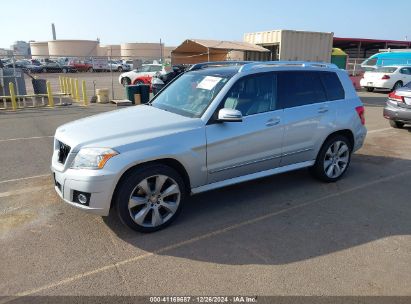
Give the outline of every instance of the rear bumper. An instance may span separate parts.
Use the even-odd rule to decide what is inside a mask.
[[[370,82],[364,78],[363,77],[360,81],[360,86],[364,88],[368,88],[385,89],[392,89],[393,85],[390,81],[379,80]]]
[[[410,123],[411,121],[411,106],[405,107],[397,106],[391,103],[387,103],[383,111],[383,116],[387,119],[388,119],[400,122]]]

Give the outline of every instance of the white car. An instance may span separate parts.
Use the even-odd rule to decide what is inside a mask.
[[[119,83],[123,85],[123,86],[133,84],[151,84],[151,78],[158,72],[164,71],[163,70],[163,66],[160,64],[145,64],[139,69],[135,69],[129,72],[123,73],[119,76]]]
[[[108,64],[108,68],[109,70],[121,72],[126,71],[130,71],[131,68],[130,67],[128,64],[124,64],[123,62],[119,61],[109,61]]]
[[[384,67],[380,67],[372,71],[368,71],[364,73],[364,77],[360,81],[361,87],[366,88],[370,93],[375,89],[396,90],[411,81],[411,66],[386,66]]]

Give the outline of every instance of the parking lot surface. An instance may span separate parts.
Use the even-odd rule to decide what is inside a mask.
[[[411,128],[392,129],[382,115],[386,93],[359,93],[366,107],[366,122],[369,132],[364,147],[353,156],[350,169],[341,181],[331,184],[325,184],[312,179],[306,170],[295,171],[194,196],[186,204],[179,219],[165,230],[150,234],[139,234],[125,227],[113,216],[102,218],[84,213],[63,203],[55,193],[49,170],[52,147],[52,137],[57,126],[69,121],[114,109],[111,105],[93,105],[87,108],[76,106],[53,109],[28,109],[13,113],[0,113],[0,296],[48,295],[335,295],[411,295],[411,209],[410,200],[411,178]]]

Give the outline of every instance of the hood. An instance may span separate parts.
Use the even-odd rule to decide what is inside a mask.
[[[65,124],[57,128],[55,136],[56,138],[71,147],[73,152],[77,152],[83,147],[107,147],[116,149],[120,152],[128,144],[160,137],[170,134],[203,127],[203,123],[201,119],[189,118],[146,105],[143,105],[109,112],[88,117]]]

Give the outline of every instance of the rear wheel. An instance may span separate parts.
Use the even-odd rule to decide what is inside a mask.
[[[145,83],[141,80],[137,80],[135,83],[135,85],[141,85]]]
[[[122,67],[118,67],[117,71],[120,72],[124,71],[123,70],[123,68]]]
[[[394,85],[392,89],[392,91],[394,91],[402,87],[403,85],[402,81],[397,81]]]
[[[91,67],[89,67],[88,70],[88,72],[93,72],[93,68]]]
[[[373,92],[374,90],[374,88],[372,87],[367,87],[367,92]]]
[[[153,232],[164,228],[177,218],[180,212],[185,195],[185,188],[183,180],[175,170],[167,166],[161,165],[150,165],[152,166],[142,167],[137,169],[123,179],[118,187],[114,200],[119,218],[125,224],[136,231],[145,232]]]
[[[69,71],[65,68],[63,68],[62,71],[63,73],[67,73]]]
[[[310,168],[310,172],[317,178],[323,181],[328,182],[334,182],[341,178],[349,167],[351,156],[351,146],[349,140],[345,136],[339,135],[335,135],[326,140],[321,149],[318,155],[314,166]]]
[[[394,128],[402,128],[404,127],[404,123],[392,120],[389,120],[390,126]]]

